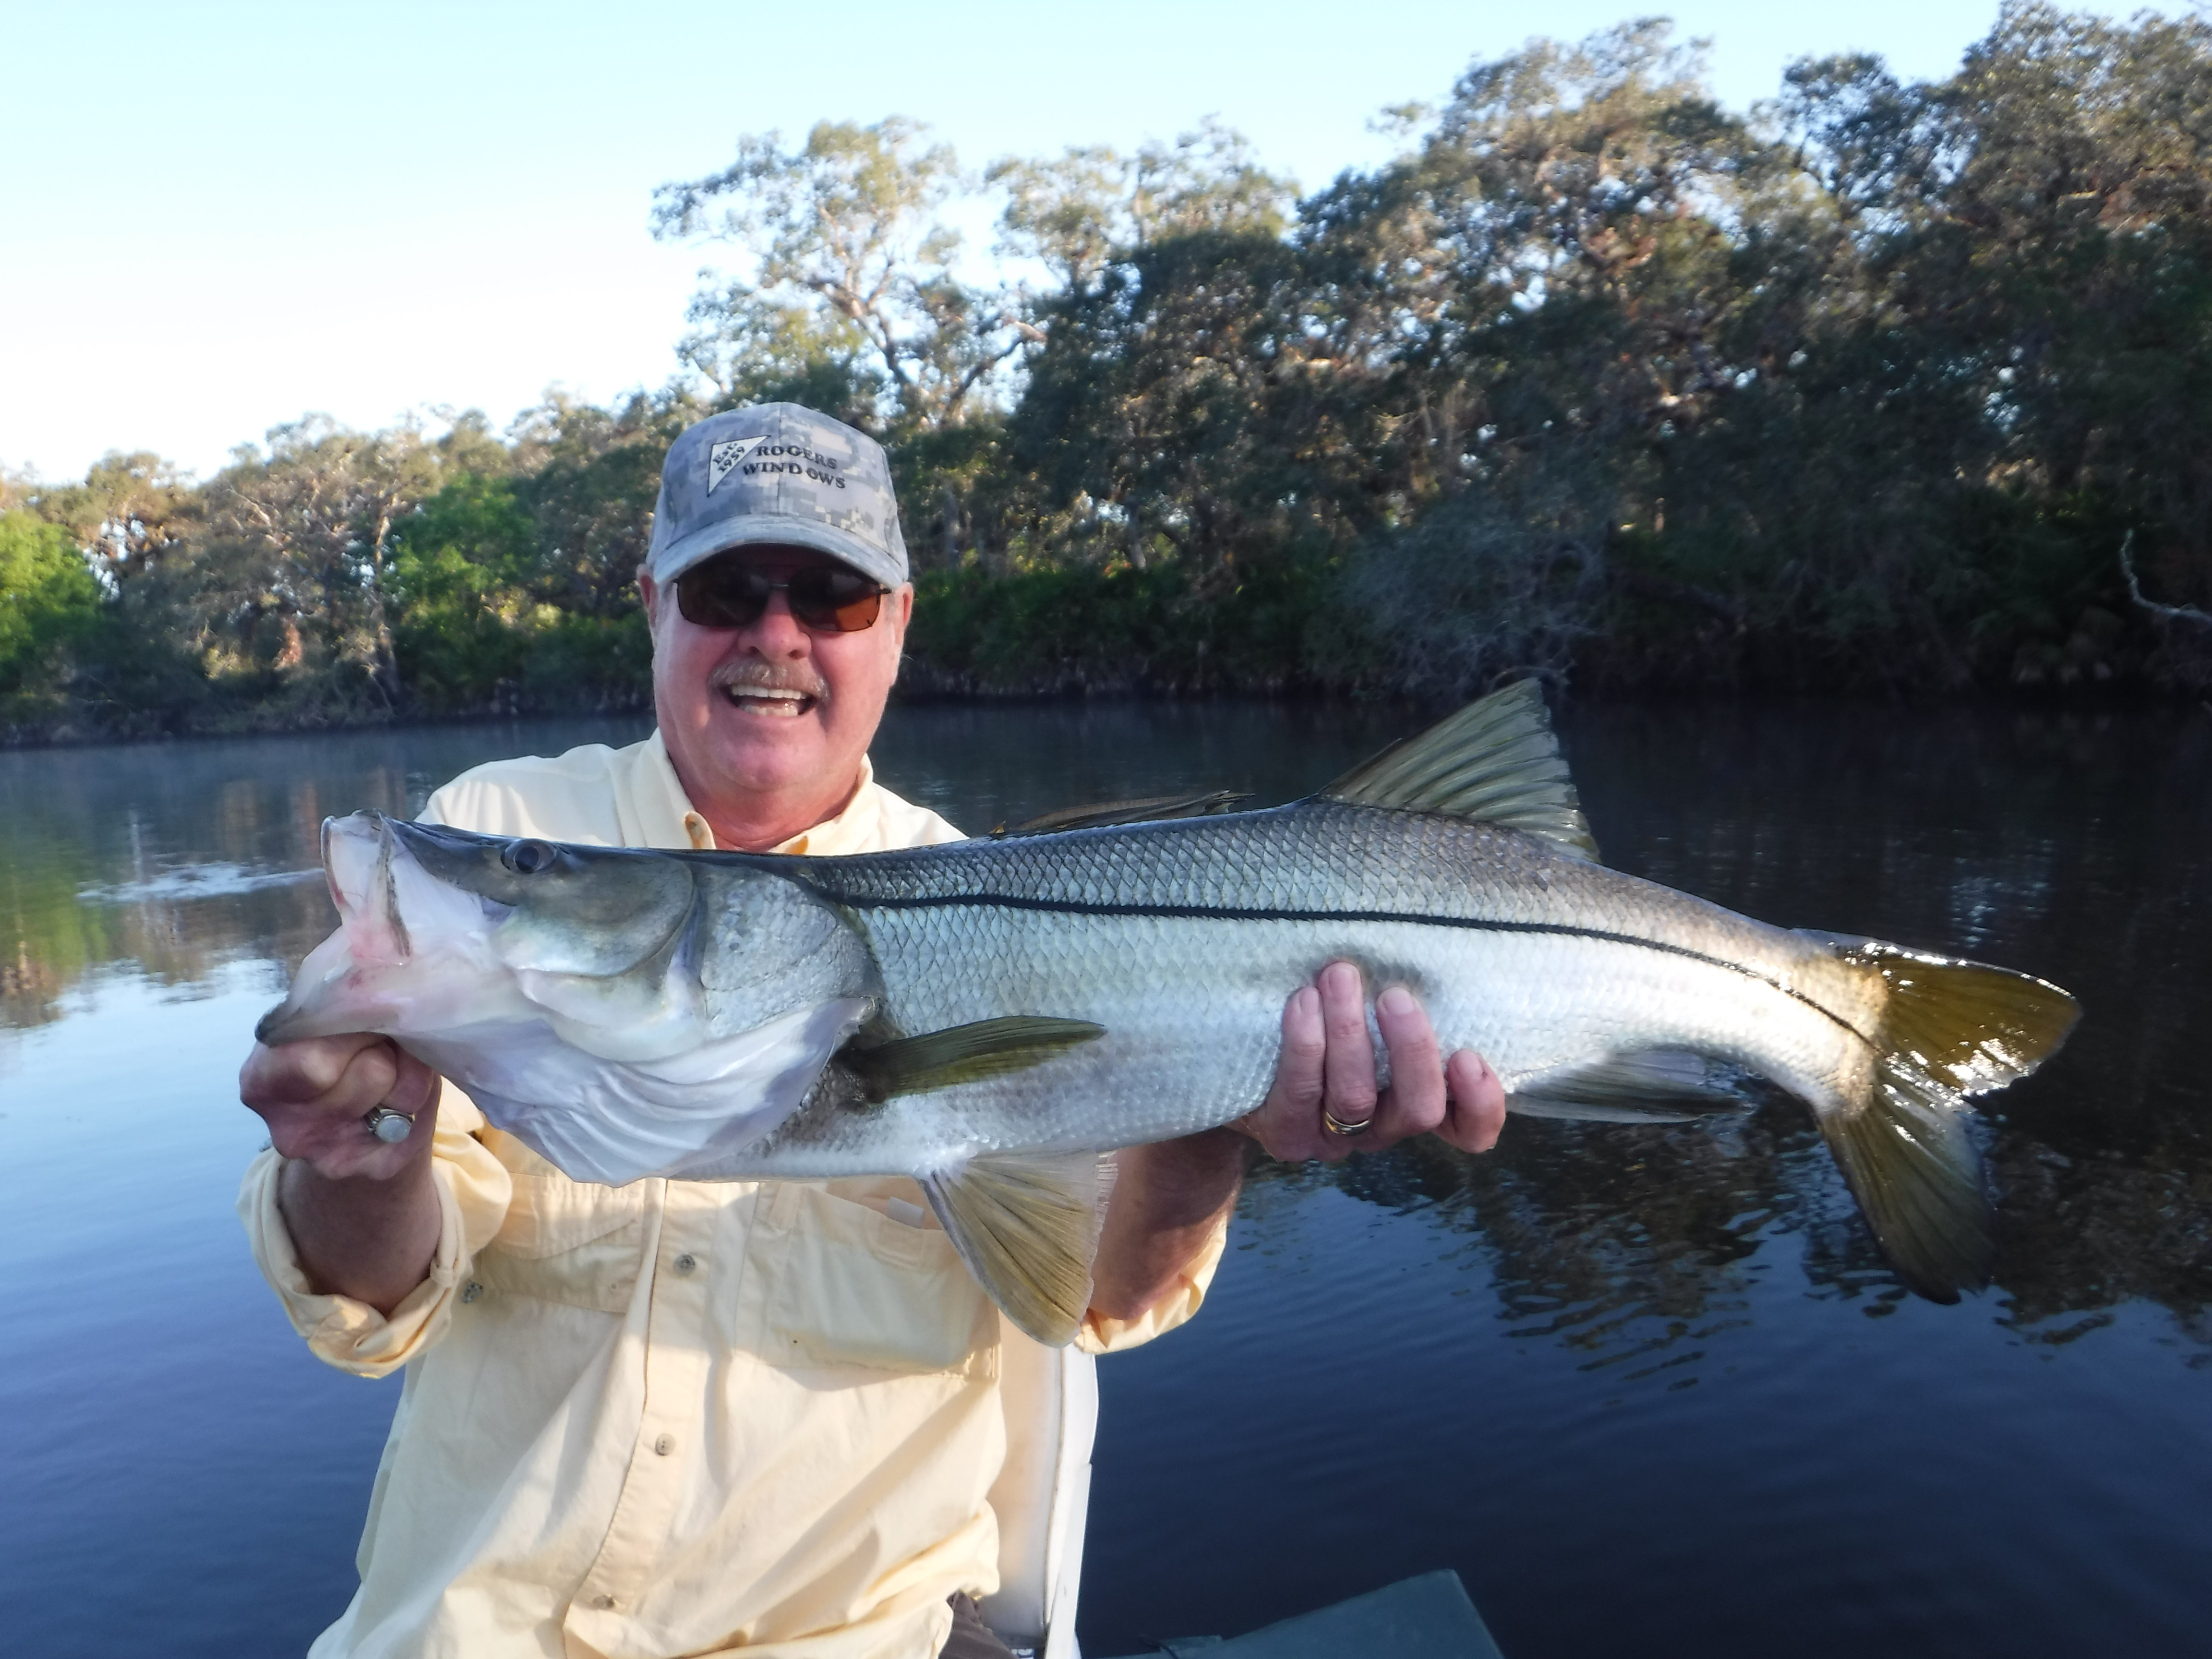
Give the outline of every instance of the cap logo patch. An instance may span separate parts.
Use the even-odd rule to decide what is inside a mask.
[[[706,493],[711,495],[718,485],[756,448],[767,441],[764,435],[722,441],[711,444],[708,455],[708,477]]]

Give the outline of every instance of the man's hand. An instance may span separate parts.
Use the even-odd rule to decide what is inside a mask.
[[[279,1178],[278,1203],[301,1266],[319,1291],[351,1296],[389,1313],[423,1278],[437,1245],[442,1219],[429,1166],[441,1080],[431,1068],[380,1036],[354,1034],[270,1047],[257,1044],[240,1071],[240,1099],[268,1123],[272,1145],[288,1161]],[[414,1119],[410,1132],[395,1145],[378,1139],[365,1119],[379,1105]]]
[[[351,1034],[268,1047],[257,1042],[240,1072],[240,1101],[265,1119],[274,1148],[287,1158],[303,1161],[325,1179],[390,1179],[427,1154],[438,1091],[438,1077],[428,1066],[380,1035]],[[415,1130],[398,1144],[387,1144],[368,1131],[364,1120],[378,1105],[416,1119]]]
[[[1461,1150],[1479,1153],[1494,1146],[1504,1121],[1503,1083],[1478,1054],[1461,1049],[1443,1063],[1433,1030],[1418,1001],[1402,985],[1386,988],[1376,1001],[1376,1019],[1389,1060],[1391,1086],[1378,1090],[1361,975],[1352,964],[1336,961],[1290,999],[1282,1018],[1283,1042],[1275,1084],[1263,1103],[1233,1126],[1259,1142],[1271,1156],[1283,1161],[1339,1161],[1356,1151],[1378,1151],[1417,1134],[1433,1132]],[[1324,1112],[1341,1124],[1371,1126],[1354,1135],[1328,1129]]]

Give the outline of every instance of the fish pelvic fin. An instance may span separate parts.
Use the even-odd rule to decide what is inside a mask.
[[[1096,1255],[1114,1168],[1113,1158],[1088,1151],[1067,1154],[987,1153],[920,1180],[928,1203],[963,1261],[988,1296],[1024,1333],[1047,1346],[1061,1346],[1073,1339],[1088,1308],[1092,1291],[1091,1267]]]
[[[1348,804],[1449,815],[1502,824],[1544,840],[1560,851],[1595,861],[1599,851],[1584,817],[1536,681],[1516,682],[1480,699],[1413,738],[1394,744],[1322,788],[1320,798]]]
[[[838,1055],[839,1063],[856,1079],[867,1099],[878,1104],[895,1096],[923,1092],[1022,1070],[1042,1063],[1075,1046],[1105,1036],[1107,1028],[1087,1022],[1032,1016],[1013,1016],[987,1020],[867,1046],[849,1046]]]
[[[1967,1097],[2027,1076],[2062,1044],[2078,1018],[2078,1006],[2068,992],[2031,975],[1978,963],[1934,957],[1879,941],[1811,933],[1847,963],[1887,982],[1875,1058],[1857,1097],[1831,1104],[1817,1114],[1824,1136],[1886,1254],[1910,1289],[1939,1304],[1956,1302],[1961,1291],[1984,1287],[1994,1256],[1993,1218],[1978,1149],[1965,1127]]]

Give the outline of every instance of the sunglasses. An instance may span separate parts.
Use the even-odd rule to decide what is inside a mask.
[[[681,574],[675,583],[680,616],[695,625],[715,629],[736,629],[750,625],[763,617],[772,592],[783,591],[795,622],[811,631],[848,633],[866,630],[877,622],[887,588],[861,574],[842,568],[814,568],[798,570],[780,580],[734,561],[711,560]]]

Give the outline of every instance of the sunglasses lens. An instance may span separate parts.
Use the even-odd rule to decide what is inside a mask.
[[[720,629],[744,627],[757,620],[766,607],[772,584],[760,574],[740,566],[709,563],[684,574],[676,583],[678,610],[684,620],[696,626]]]
[[[740,564],[710,562],[678,577],[676,586],[679,614],[695,626],[720,629],[743,628],[757,621],[766,609],[770,593],[780,586],[785,590],[793,616],[802,626],[816,631],[857,632],[872,627],[880,613],[883,590],[871,580],[849,571],[814,568],[794,571],[787,580],[776,581],[758,571]]]
[[[788,583],[787,595],[794,617],[805,627],[845,632],[860,631],[872,626],[879,614],[882,593],[874,582],[850,572],[811,569],[794,573]]]

